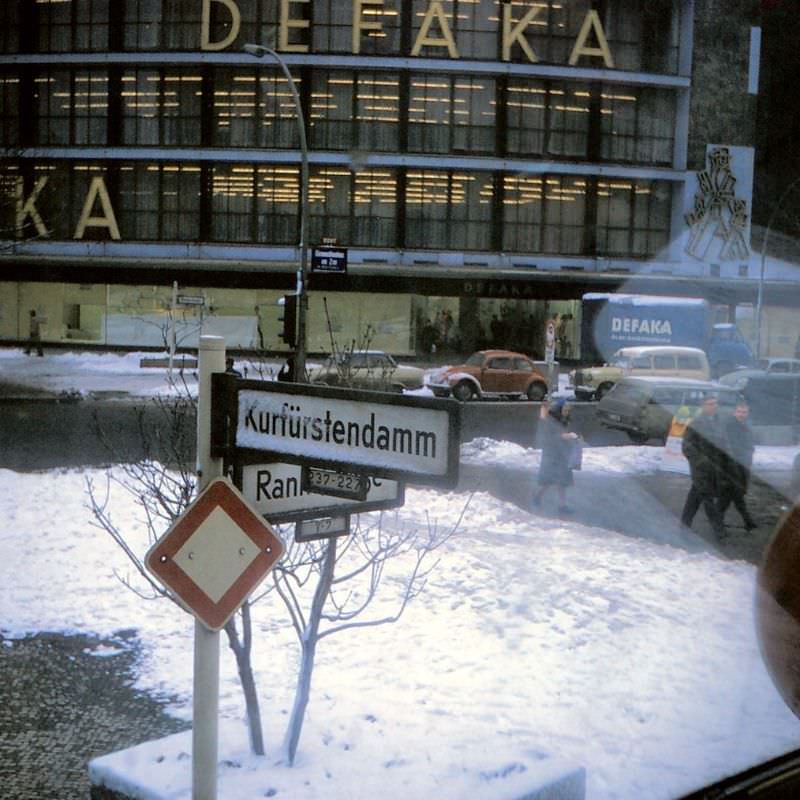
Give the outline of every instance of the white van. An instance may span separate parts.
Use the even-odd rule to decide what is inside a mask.
[[[576,370],[569,374],[577,400],[601,399],[622,376],[650,376],[677,377],[708,381],[711,375],[709,361],[704,351],[697,347],[657,346],[646,346],[626,347],[616,351],[607,365]]]

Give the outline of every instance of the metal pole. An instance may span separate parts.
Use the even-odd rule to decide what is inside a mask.
[[[756,359],[761,358],[761,330],[766,260],[766,255],[768,242],[772,227],[785,199],[790,192],[800,182],[800,178],[795,178],[786,188],[781,195],[770,216],[766,227],[761,252],[760,277],[759,282],[756,309]]]
[[[295,81],[282,57],[273,49],[263,45],[245,44],[244,51],[257,57],[269,56],[279,65],[289,85],[295,106],[301,155],[301,186],[300,233],[299,237],[300,265],[297,273],[296,292],[298,297],[297,306],[297,338],[293,381],[304,382],[306,377],[306,350],[307,328],[306,321],[308,304],[307,299],[308,250],[309,184],[308,152],[305,119]]]
[[[217,788],[219,689],[219,663],[220,659],[219,632],[208,629],[199,620],[195,621],[193,689],[192,770],[192,800],[217,800]],[[222,459],[210,457],[211,427],[211,374],[225,371],[225,339],[217,336],[200,336],[198,367],[197,460],[198,492],[203,490],[213,479],[223,474]]]

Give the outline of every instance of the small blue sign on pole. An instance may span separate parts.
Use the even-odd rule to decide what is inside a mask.
[[[313,248],[312,253],[311,266],[312,272],[321,273],[334,273],[347,274],[347,249],[333,246],[320,246]]]

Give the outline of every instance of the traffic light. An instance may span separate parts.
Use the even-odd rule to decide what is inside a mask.
[[[283,322],[283,328],[280,336],[289,347],[295,347],[297,340],[296,332],[297,326],[297,305],[298,297],[295,293],[284,296],[279,302],[283,307],[283,316],[278,320]]]

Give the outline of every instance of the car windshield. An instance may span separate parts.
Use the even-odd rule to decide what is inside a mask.
[[[87,766],[87,729],[93,755],[148,743],[111,761],[108,773],[135,796],[192,795],[187,720],[204,718],[192,705],[193,649],[221,639],[219,681],[218,715],[220,752],[193,761],[219,775],[221,796],[285,800],[567,796],[567,800],[675,800],[800,748],[800,623],[800,481],[800,274],[800,0],[0,0],[0,550],[0,672],[8,699],[3,755],[22,796],[69,798],[111,793]],[[245,512],[220,503],[190,534],[177,520],[219,472],[249,504]],[[174,529],[189,537],[151,562],[222,624],[187,624],[185,599],[148,569],[150,547]],[[260,539],[263,518],[286,550],[277,563],[260,570],[278,548]],[[735,783],[708,796],[765,798]]]
[[[466,360],[465,365],[474,367],[478,367],[482,366],[485,360],[484,354],[480,353],[474,353]]]

